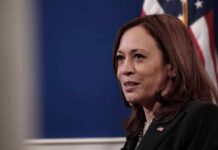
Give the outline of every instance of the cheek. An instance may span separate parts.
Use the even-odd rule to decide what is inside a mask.
[[[147,86],[152,86],[153,88],[157,88],[163,84],[166,79],[167,75],[166,70],[165,72],[164,68],[160,68],[159,66],[149,66],[151,67],[147,67],[147,69],[141,70],[141,78],[143,78],[145,84],[149,85]]]
[[[155,88],[159,90],[164,89],[166,85],[168,80],[167,76],[167,72],[163,69],[158,71],[157,71],[155,76],[154,74],[154,80],[153,78],[154,82]]]
[[[119,73],[117,72],[116,76],[119,84],[122,89],[123,89],[122,84],[122,79]]]
[[[122,76],[123,69],[121,68],[123,67],[117,67],[116,76],[118,80],[121,80]]]
[[[116,76],[119,81],[120,81],[120,74],[119,69],[117,69]]]

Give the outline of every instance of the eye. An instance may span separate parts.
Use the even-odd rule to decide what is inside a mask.
[[[119,62],[125,59],[124,56],[120,55],[117,55],[116,57],[116,61]]]
[[[146,58],[144,55],[140,54],[136,54],[138,53],[134,54],[134,59],[139,60],[137,61],[142,60]]]

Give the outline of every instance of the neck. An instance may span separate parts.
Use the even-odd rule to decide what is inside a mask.
[[[143,109],[145,114],[146,120],[147,122],[151,122],[154,117],[154,112],[157,107],[158,107],[159,103],[157,102],[154,103],[154,104],[149,107],[144,105],[143,104]]]
[[[153,120],[154,115],[153,111],[151,111],[147,109],[144,107],[143,107],[146,119],[147,122],[151,122],[152,118]]]

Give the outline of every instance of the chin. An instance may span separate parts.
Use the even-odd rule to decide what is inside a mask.
[[[125,96],[127,102],[130,103],[134,104],[135,103],[140,103],[140,101],[138,97],[129,96]]]
[[[136,101],[135,100],[126,98],[126,101],[129,103],[136,103]]]

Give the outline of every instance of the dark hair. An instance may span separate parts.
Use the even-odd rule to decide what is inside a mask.
[[[116,38],[113,53],[113,65],[115,73],[117,72],[116,54],[119,47],[121,38],[126,31],[136,26],[140,26],[144,28],[155,40],[159,47],[162,52],[165,62],[171,65],[171,67],[175,70],[176,76],[172,79],[174,88],[167,96],[161,96],[161,91],[156,92],[157,101],[161,104],[159,108],[154,112],[156,120],[164,122],[168,121],[174,117],[177,111],[178,111],[190,101],[195,100],[210,102],[214,101],[218,103],[218,95],[215,87],[209,77],[200,61],[197,56],[197,53],[190,36],[189,32],[183,23],[177,18],[171,15],[165,14],[160,14],[156,15],[150,15],[142,17],[137,18],[131,21],[122,27],[119,31]],[[126,124],[126,128],[130,136],[134,137],[138,135],[141,129],[143,128],[144,122],[146,120],[142,106],[138,104],[134,104],[131,106],[132,112],[130,117]],[[130,104],[128,103],[123,95],[125,104],[130,107]]]

